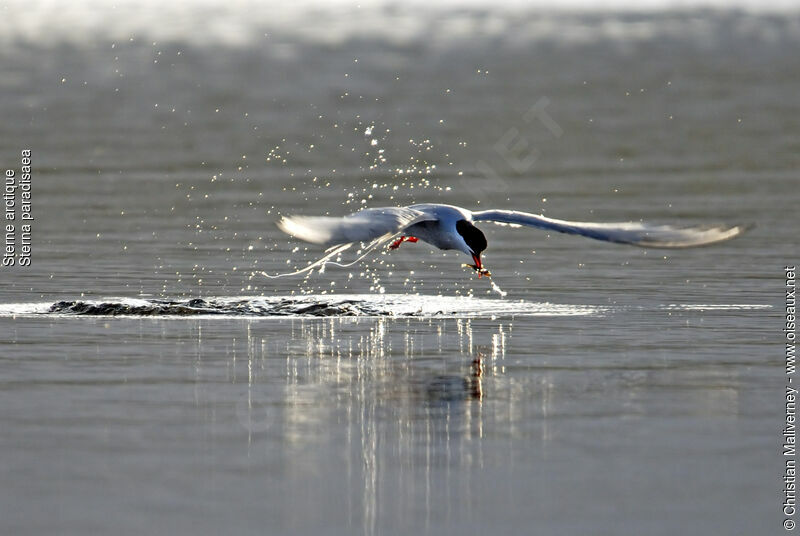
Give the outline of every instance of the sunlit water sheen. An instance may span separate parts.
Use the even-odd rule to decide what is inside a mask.
[[[0,272],[0,534],[601,534],[762,534],[779,529],[781,374],[780,322],[783,265],[796,262],[796,194],[800,154],[797,14],[697,11],[557,13],[527,8],[385,6],[354,8],[227,6],[119,2],[108,8],[80,3],[69,13],[28,2],[8,2],[1,17],[0,164],[14,168],[21,148],[33,149],[34,266]],[[488,279],[476,277],[463,254],[437,251],[422,243],[375,251],[355,266],[273,280],[262,276],[299,270],[325,253],[281,235],[274,224],[281,213],[346,213],[360,208],[434,201],[466,206],[526,209],[565,219],[695,224],[753,222],[756,227],[736,240],[700,250],[645,250],[486,224]],[[562,134],[522,118],[543,97]],[[523,139],[537,156],[529,170],[519,166],[530,153],[520,145],[511,160],[497,150]]]

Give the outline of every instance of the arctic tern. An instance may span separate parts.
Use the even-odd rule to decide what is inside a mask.
[[[481,255],[488,245],[484,233],[473,224],[480,222],[490,222],[515,226],[525,226],[583,236],[604,241],[650,248],[683,248],[703,246],[731,239],[748,229],[743,225],[717,225],[680,228],[668,225],[654,225],[638,222],[606,223],[567,221],[524,212],[507,210],[492,210],[472,211],[452,205],[438,204],[417,204],[404,207],[390,207],[365,209],[343,217],[317,216],[284,216],[278,223],[279,228],[289,235],[311,243],[332,247],[362,242],[379,243],[394,239],[389,249],[397,249],[402,242],[424,241],[442,250],[458,250],[472,257],[474,264],[469,265],[480,275],[491,275],[483,266]]]

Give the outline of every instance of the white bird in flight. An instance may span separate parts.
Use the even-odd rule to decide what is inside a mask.
[[[471,211],[457,206],[440,204],[418,204],[405,207],[390,207],[366,209],[343,217],[315,216],[284,216],[277,226],[286,233],[304,241],[331,247],[327,256],[299,272],[304,272],[325,262],[354,243],[370,242],[369,250],[377,244],[394,239],[389,249],[397,249],[403,241],[414,242],[421,240],[443,250],[458,250],[472,257],[474,264],[469,265],[481,275],[491,275],[482,265],[481,254],[487,247],[487,241],[483,232],[475,226],[476,222],[489,222],[514,226],[525,226],[583,236],[599,240],[651,248],[683,248],[703,246],[731,239],[745,231],[749,227],[741,225],[729,226],[721,225],[680,228],[667,225],[654,225],[637,222],[605,223],[567,221],[524,212],[505,210]]]

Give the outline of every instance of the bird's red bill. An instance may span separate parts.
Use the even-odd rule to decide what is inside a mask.
[[[482,263],[480,257],[477,255],[473,254],[472,257],[475,263],[476,268],[477,270],[481,270],[482,268]]]

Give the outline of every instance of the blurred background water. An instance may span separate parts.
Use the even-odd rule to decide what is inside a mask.
[[[33,150],[34,266],[0,271],[0,448],[0,532],[9,534],[168,533],[370,534],[510,532],[531,533],[753,534],[779,527],[782,463],[778,455],[782,392],[781,309],[783,265],[797,260],[795,207],[800,156],[800,15],[789,3],[728,8],[651,3],[637,12],[611,4],[555,10],[545,4],[297,3],[290,6],[243,2],[70,4],[11,1],[0,6],[0,166],[19,169],[19,150]],[[714,247],[681,251],[642,250],[522,229],[483,226],[491,244],[485,260],[505,298],[460,266],[464,256],[412,243],[348,269],[331,268],[305,279],[266,280],[259,272],[284,273],[320,256],[321,250],[284,237],[273,224],[282,213],[343,214],[361,208],[429,201],[527,210],[575,220],[757,224],[746,236]],[[366,304],[377,316],[348,318],[120,317],[39,314],[56,301],[223,300],[305,299],[327,303],[344,294]],[[381,316],[406,310],[415,317]]]

